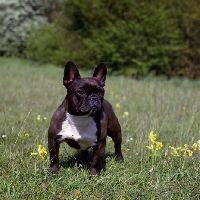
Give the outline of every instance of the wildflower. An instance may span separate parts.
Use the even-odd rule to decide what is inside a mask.
[[[188,108],[185,106],[182,107],[183,111],[184,111]]]
[[[156,140],[156,136],[157,136],[153,130],[152,130],[149,135],[148,138],[149,141],[154,144]]]
[[[149,173],[152,173],[154,169],[153,166],[149,171]]]
[[[154,145],[152,144],[148,145],[150,146],[146,146],[147,149],[152,150],[154,149]]]
[[[47,155],[47,151],[46,150],[42,145],[38,145],[38,153],[34,152],[31,152],[30,155],[31,156],[39,155],[42,160],[44,160],[45,156]]]
[[[177,150],[178,149],[172,146],[169,146],[170,149],[172,149],[171,155],[176,156],[180,156]]]
[[[195,151],[197,150],[197,143],[195,143],[190,147]]]
[[[154,150],[158,151],[159,150],[163,147],[163,146],[162,142],[160,142],[156,141],[156,136],[158,135],[152,130],[149,135],[148,137],[149,143],[149,145],[145,147],[148,149],[153,151]]]
[[[131,149],[128,148],[123,149],[126,151],[124,152],[127,152]]]
[[[128,117],[129,116],[129,112],[124,112],[123,115],[123,117]]]
[[[46,123],[47,122],[47,118],[45,117],[43,117],[43,119]]]
[[[116,106],[118,108],[122,107],[121,106],[120,103],[117,103]]]
[[[125,140],[128,142],[133,141],[133,138],[131,138],[129,139]]]
[[[155,145],[156,146],[155,149],[157,150],[161,149],[163,146],[162,142],[157,142],[156,140]]]
[[[74,194],[76,197],[80,197],[80,191],[78,190],[74,190]]]
[[[182,145],[185,147],[180,147],[174,148],[176,147],[169,146],[170,149],[172,149],[171,155],[176,156],[180,156],[184,157],[189,156],[189,157],[193,155],[193,151],[189,149],[188,145],[186,144]]]
[[[2,137],[4,140],[7,136],[6,135],[2,135]]]
[[[31,135],[29,134],[25,132],[24,131],[23,138],[29,137]]]
[[[30,156],[34,156],[39,154],[38,153],[32,152],[31,151]]]
[[[42,145],[38,145],[38,152],[42,160],[44,160],[45,156],[47,155],[47,151],[46,150]]]
[[[196,150],[200,150],[200,140],[199,140],[190,147],[195,151]]]
[[[189,150],[187,150],[188,156],[192,156],[193,155],[193,151]]]
[[[180,156],[177,150],[178,149],[174,149],[174,150],[171,154],[176,157],[176,156],[179,157]]]
[[[36,119],[39,121],[40,119],[41,121],[41,116],[39,114]]]

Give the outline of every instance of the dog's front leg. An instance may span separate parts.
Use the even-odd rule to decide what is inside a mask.
[[[50,155],[50,167],[49,171],[52,173],[57,173],[59,169],[59,158],[58,153],[59,155],[59,149],[60,143],[50,137],[48,139],[48,147]]]
[[[102,167],[102,163],[103,157],[105,153],[106,139],[101,140],[100,142],[98,142],[97,146],[94,146],[93,149],[93,160],[91,165],[90,174],[91,175],[99,175]]]

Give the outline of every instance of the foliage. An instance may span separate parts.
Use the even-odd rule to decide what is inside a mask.
[[[83,36],[83,40],[87,52],[89,65],[94,66],[95,62],[97,61],[105,60],[112,69],[118,73],[138,76],[142,75],[146,75],[155,70],[156,73],[167,73],[170,69],[170,61],[176,58],[176,53],[181,44],[180,37],[177,27],[174,26],[168,12],[164,10],[161,4],[156,1],[149,2],[147,1],[141,1],[141,2],[129,0],[121,1],[96,1],[92,4],[90,0],[82,2],[78,0],[74,1],[68,0],[65,5],[65,12],[73,22],[71,28],[79,32],[79,34]],[[85,59],[83,63],[88,62]]]
[[[200,75],[200,44],[199,40],[200,30],[200,4],[199,0],[185,0],[179,1],[175,0],[151,1],[143,0],[139,1],[135,0],[129,0],[119,1],[111,0],[107,1],[103,0],[87,0],[83,1],[79,0],[46,0],[41,2],[34,0],[28,1],[16,0],[7,1],[3,0],[0,4],[0,19],[2,23],[2,27],[0,30],[0,35],[2,39],[0,42],[0,56],[10,55],[25,56],[31,59],[44,62],[49,62],[63,66],[69,60],[73,60],[80,66],[84,68],[89,69],[96,65],[98,61],[105,61],[108,65],[111,71],[116,74],[123,74],[138,77],[145,76],[151,73],[156,75],[179,76],[184,76],[197,79]],[[39,26],[48,20],[49,24]]]
[[[47,172],[49,165],[49,154],[46,155],[47,143],[47,131],[52,114],[65,97],[66,91],[62,84],[63,69],[50,65],[42,65],[38,68],[38,63],[16,59],[0,58],[1,71],[0,76],[0,94],[1,98],[0,117],[0,151],[1,155],[0,164],[0,199],[81,199],[85,200],[112,199],[199,199],[200,166],[199,142],[200,136],[199,127],[200,115],[199,111],[200,107],[199,101],[200,95],[199,87],[200,81],[182,80],[175,79],[167,80],[152,79],[134,80],[122,77],[107,76],[105,96],[112,104],[121,125],[123,133],[123,142],[122,149],[125,159],[124,163],[115,163],[113,156],[113,141],[108,136],[105,160],[106,164],[99,177],[89,177],[89,171],[90,163],[83,163],[82,167],[75,167],[75,163],[79,153],[63,143],[60,150],[61,169],[57,175],[51,175]],[[186,148],[184,144],[192,145],[195,150],[192,156],[183,156]],[[181,147],[180,152],[182,156],[176,156],[174,151]],[[146,149],[152,144],[155,149]],[[41,150],[38,145],[42,145],[45,149]],[[173,149],[168,149],[169,144],[173,147]],[[38,154],[29,156],[32,152]],[[44,152],[45,158],[41,157]],[[151,129],[156,131],[150,133]],[[85,77],[85,73],[80,73]],[[163,145],[161,148],[161,140]]]
[[[179,54],[179,59],[174,63],[175,69],[172,73],[179,76],[186,76],[192,78],[196,78],[200,77],[200,43],[199,39],[200,31],[200,11],[199,13],[200,7],[200,2],[197,0],[193,0],[189,1],[185,0],[181,1],[171,0],[169,1],[163,1],[164,4],[167,9],[171,12],[171,16],[173,16],[173,20],[177,25],[182,33],[184,42],[184,46],[180,49]]]
[[[80,43],[77,42],[78,35],[76,38],[71,32],[65,30],[61,27],[59,27],[55,25],[45,24],[47,25],[44,25],[39,28],[33,28],[28,40],[27,41],[27,57],[32,59],[33,60],[44,62],[50,62],[55,64],[64,66],[65,62],[69,60],[76,60],[78,63],[79,59],[78,55],[80,55],[80,59],[84,54],[84,52],[82,47]]]
[[[14,56],[22,55],[26,46],[26,38],[29,33],[31,27],[34,25],[38,26],[46,21],[44,14],[48,9],[47,4],[49,0],[42,1],[32,0],[2,0],[0,3],[0,22],[1,20],[0,36],[1,40],[0,41],[0,56],[9,56],[16,55]]]
[[[48,46],[49,41],[43,42],[46,36],[42,31],[38,31],[37,44],[33,42],[28,42],[28,49],[31,55],[30,58],[33,58],[62,64],[61,57],[65,58],[69,57],[79,63],[82,67],[89,68],[94,67],[98,61],[105,61],[113,72],[123,74],[127,74],[137,76],[146,75],[154,70],[157,74],[168,73],[171,69],[171,61],[176,59],[181,43],[179,31],[170,18],[169,13],[163,8],[161,4],[156,1],[151,3],[144,1],[139,2],[130,0],[120,1],[101,1],[97,0],[92,2],[89,0],[84,1],[76,0],[77,1],[66,0],[64,6],[63,14],[65,19],[56,24],[55,29],[58,30],[55,35],[54,30],[48,31],[56,41],[57,45]],[[64,44],[66,51],[62,50],[58,53],[53,51],[64,47],[58,43]],[[48,55],[44,56],[41,45],[45,46]],[[61,37],[56,34],[60,34],[60,26],[65,28]],[[76,37],[73,41],[74,45],[69,42],[69,38]],[[29,41],[36,40],[33,36]],[[62,51],[67,55],[63,57]],[[73,51],[73,56],[71,55]]]

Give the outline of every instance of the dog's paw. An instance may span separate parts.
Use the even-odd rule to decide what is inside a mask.
[[[51,165],[48,171],[53,174],[54,174],[58,173],[59,169],[59,166],[57,165],[53,165],[52,167]]]
[[[118,154],[115,158],[116,161],[119,162],[123,162],[124,160],[123,155],[121,153],[119,156]]]
[[[90,170],[90,174],[89,172],[90,176],[98,176],[100,173],[100,171],[94,168],[91,168]]]

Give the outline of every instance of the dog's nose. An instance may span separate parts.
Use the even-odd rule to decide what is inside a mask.
[[[91,99],[93,102],[97,102],[98,100],[99,99],[95,96],[92,96]]]

